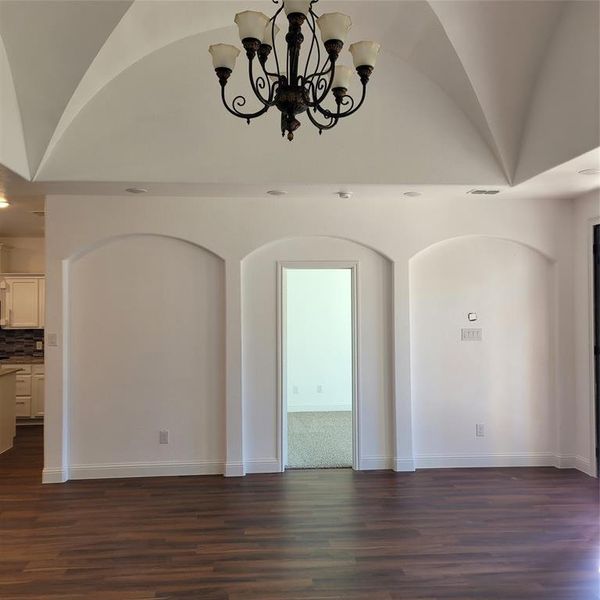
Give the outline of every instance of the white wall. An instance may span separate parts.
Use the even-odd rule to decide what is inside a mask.
[[[573,219],[572,223],[574,250],[573,254],[574,294],[573,328],[575,335],[575,344],[574,361],[575,367],[576,433],[574,450],[579,467],[591,474],[595,472],[595,444],[593,399],[594,393],[593,338],[593,300],[592,283],[593,279],[592,254],[592,228],[594,224],[600,224],[600,191],[597,190],[573,201]]]
[[[69,269],[70,313],[69,461],[71,477],[127,476],[133,471],[139,474],[151,464],[152,472],[222,473],[224,460],[224,274],[222,261],[207,251],[188,243],[164,237],[134,235],[111,240],[74,259]],[[159,430],[169,430],[169,445],[159,445]]]
[[[551,381],[553,368],[551,355],[552,281],[551,263],[537,251],[513,242],[487,237],[467,237],[441,243],[422,252],[412,259],[410,273],[411,329],[411,360],[414,415],[413,430],[417,466],[469,466],[493,462],[497,464],[547,464],[556,446],[555,406]],[[461,341],[461,328],[482,328],[482,341]],[[484,437],[475,437],[476,424],[484,424]],[[470,322],[466,316],[470,312],[477,313],[478,321]]]
[[[198,370],[215,371],[225,378],[225,472],[229,474],[278,469],[277,408],[277,261],[338,260],[359,262],[359,389],[365,414],[361,416],[362,468],[389,466],[401,471],[414,469],[413,416],[416,401],[411,384],[410,355],[409,260],[436,242],[475,235],[500,238],[531,248],[548,257],[554,281],[550,300],[555,303],[550,320],[539,334],[552,338],[552,385],[541,412],[553,430],[548,439],[536,430],[535,451],[551,439],[547,463],[574,467],[576,440],[581,433],[576,419],[574,395],[573,261],[585,260],[573,256],[572,202],[544,198],[527,200],[501,195],[489,198],[461,197],[382,198],[372,194],[345,200],[334,198],[199,198],[50,196],[47,200],[47,332],[59,335],[59,346],[46,348],[45,481],[61,481],[69,477],[68,437],[77,435],[78,421],[69,422],[66,406],[83,401],[83,385],[98,367],[82,362],[79,373],[68,367],[77,359],[68,340],[83,344],[84,354],[99,364],[115,365],[110,353],[121,345],[127,348],[131,325],[119,313],[120,299],[86,293],[87,285],[69,288],[70,268],[79,269],[76,257],[85,249],[99,247],[98,254],[83,255],[80,261],[101,260],[105,252],[114,252],[112,263],[117,267],[127,257],[126,246],[104,244],[115,237],[149,233],[147,255],[157,261],[165,247],[158,235],[177,238],[205,248],[223,259],[225,294],[202,301],[222,306],[226,324],[220,338],[225,347],[224,368],[219,371],[207,357],[194,363]],[[116,316],[121,328],[112,327],[112,346],[93,346],[84,333],[92,313],[102,323]],[[521,461],[539,464],[523,428],[517,430],[510,449]],[[139,361],[132,352],[122,353],[124,370],[132,364],[137,379],[157,377],[151,363]],[[103,437],[120,432],[119,406],[105,414]],[[175,275],[193,278],[192,293],[214,294],[214,285],[202,286],[191,268],[176,269]],[[181,333],[157,351],[159,359],[179,357]],[[128,401],[138,415],[148,410],[148,398],[133,387]],[[541,387],[534,394],[523,397],[523,413],[540,409]],[[161,311],[189,310],[185,299],[166,297]],[[99,451],[92,459],[103,464],[124,457],[124,446],[118,456]],[[87,306],[80,321],[68,305],[77,301],[79,293]],[[198,460],[189,445],[176,458],[179,463]],[[126,273],[117,270],[128,306],[133,296],[126,286]],[[151,454],[151,468],[164,473],[162,457]],[[494,257],[494,264],[506,272],[512,258]],[[191,389],[201,382],[184,380],[178,390]],[[449,421],[447,440],[460,435]],[[154,336],[140,337],[146,347],[152,347]],[[491,373],[495,387],[505,372]],[[487,448],[480,453],[481,464],[489,459]],[[556,428],[552,428],[552,407],[556,407]],[[458,445],[435,449],[450,453]],[[89,279],[96,267],[82,273]],[[148,423],[155,431],[160,419]],[[139,455],[131,454],[126,460],[137,460]],[[141,261],[145,274],[150,266]],[[164,275],[168,268],[159,262]]]
[[[41,237],[11,237],[9,238],[0,238],[0,242],[6,246],[8,254],[8,258],[7,263],[8,267],[7,271],[14,273],[45,273],[45,239]]]
[[[352,271],[348,269],[292,269],[285,269],[285,296],[286,300],[285,323],[287,411],[292,412],[323,411],[351,411],[353,394],[352,367]]]

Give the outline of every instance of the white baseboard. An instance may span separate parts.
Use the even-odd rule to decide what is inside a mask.
[[[227,462],[225,465],[225,469],[223,474],[227,477],[239,477],[245,475],[244,468],[244,464],[241,462]]]
[[[280,473],[280,465],[277,459],[268,458],[268,459],[249,460],[244,462],[245,468],[245,473],[248,474],[271,473]]]
[[[411,472],[415,471],[415,464],[413,458],[396,458],[394,461],[394,471],[399,472]]]
[[[575,456],[575,468],[583,472],[592,477],[598,477],[594,469],[591,461],[580,456]]]
[[[42,474],[42,484],[50,484],[63,483],[67,481],[68,477],[66,473],[62,468],[56,469],[50,469],[44,468]]]
[[[69,479],[92,479],[115,478],[142,477],[169,476],[210,475],[223,474],[224,466],[222,462],[214,461],[191,461],[189,462],[163,462],[141,463],[96,464],[86,465],[70,465],[69,470]]]
[[[435,454],[417,455],[415,458],[415,465],[417,469],[423,469],[489,467],[533,467],[556,466],[556,456],[551,453],[496,453],[492,454]]]
[[[555,467],[562,469],[576,469],[592,477],[596,477],[596,474],[594,473],[591,461],[578,455],[556,455]]]
[[[366,457],[361,457],[359,460],[359,470],[388,470],[393,469],[394,463],[393,457],[379,456],[370,456]]]

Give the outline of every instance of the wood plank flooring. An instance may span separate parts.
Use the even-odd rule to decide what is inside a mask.
[[[0,597],[4,600],[28,599],[95,600],[191,599],[214,600],[438,600],[589,600],[598,598],[599,556],[598,482],[576,471],[547,468],[431,470],[408,474],[343,470],[301,471],[241,478],[205,477],[152,478],[71,482],[63,485],[41,485],[42,443],[40,427],[19,428],[16,448],[0,458]]]

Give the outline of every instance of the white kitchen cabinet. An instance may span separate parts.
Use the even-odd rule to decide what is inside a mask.
[[[44,277],[13,276],[15,277],[4,277],[0,283],[0,288],[2,292],[1,300],[1,310],[0,327],[7,329],[36,329],[44,327],[45,298],[45,281]]]
[[[34,373],[32,377],[31,411],[29,415],[33,418],[44,417],[44,394],[45,376],[44,374]]]
[[[45,366],[42,364],[15,364],[11,363],[2,365],[2,369],[9,369],[18,368],[19,370],[16,375],[15,404],[17,417],[23,419],[34,419],[43,417],[44,413],[45,393]]]
[[[45,325],[45,278],[40,278],[38,281],[38,328],[43,329]]]

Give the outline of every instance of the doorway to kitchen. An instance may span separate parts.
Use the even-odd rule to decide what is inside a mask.
[[[281,415],[282,469],[304,469],[357,467],[356,373],[356,263],[287,263],[281,266],[280,276],[281,288]]]

